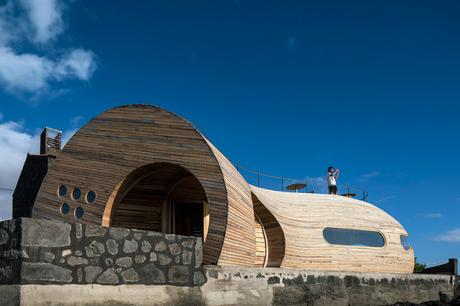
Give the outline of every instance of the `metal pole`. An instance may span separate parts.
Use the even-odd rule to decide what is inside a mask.
[[[285,190],[284,189],[284,179],[282,176],[281,181],[281,191]]]
[[[260,173],[257,173],[257,182],[259,188],[260,186]]]

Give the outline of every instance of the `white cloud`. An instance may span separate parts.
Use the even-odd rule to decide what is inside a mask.
[[[54,74],[57,79],[72,78],[83,80],[89,80],[94,72],[96,68],[94,60],[94,54],[90,51],[85,50],[81,49],[74,49],[58,62],[56,64]]]
[[[416,215],[420,218],[433,219],[438,219],[443,217],[444,216],[440,213],[420,213]]]
[[[31,133],[25,130],[24,124],[12,121],[4,122],[0,122],[0,181],[0,188],[14,189],[21,171],[26,157],[28,153],[38,153],[39,149],[39,133]],[[12,198],[12,191],[0,190],[0,220],[11,218]],[[63,131],[63,144],[67,143],[67,142],[76,131],[76,129]]]
[[[14,93],[38,95],[45,93],[51,93],[54,85],[59,82],[70,80],[88,81],[96,69],[95,54],[91,51],[80,48],[70,48],[64,52],[54,52],[61,55],[51,57],[40,52],[45,44],[49,45],[64,31],[63,12],[64,4],[63,0],[22,0],[15,2],[9,0],[0,10],[0,84],[9,92]],[[31,42],[33,46],[38,45],[38,51],[27,53],[19,52],[16,47],[26,40]]]
[[[307,183],[307,191],[313,191],[313,190],[318,193],[326,193],[327,191],[327,187],[326,178],[322,176],[317,176],[319,177],[306,177],[303,181]]]
[[[65,131],[63,132],[62,137],[62,143],[63,147],[65,146],[70,139],[78,130],[79,129],[71,129],[73,130]]]
[[[379,172],[374,170],[374,171],[360,175],[359,179],[360,178],[362,180],[368,180],[379,176],[380,174]]]
[[[27,153],[32,152],[37,152],[39,145],[39,139],[38,135],[33,135],[26,132],[22,124],[9,121],[11,122],[0,122],[0,170],[0,188],[14,189],[23,166]],[[0,219],[6,219],[11,218],[12,198],[12,192],[8,191],[0,191]]]
[[[92,52],[79,49],[73,50],[62,58],[55,62],[43,57],[38,56],[34,54],[17,54],[11,49],[7,47],[0,47],[0,81],[8,91],[23,91],[34,92],[38,91],[42,92],[48,89],[50,83],[67,79],[71,79],[88,80],[92,75],[95,69],[95,65]]]
[[[46,88],[48,79],[52,71],[53,63],[46,59],[32,54],[16,55],[12,49],[4,47],[0,47],[0,80],[9,91],[19,90],[34,91]]]
[[[395,199],[397,197],[393,195],[388,195],[390,196],[386,196],[379,199],[374,202],[377,204],[382,204],[391,200]]]
[[[12,192],[2,191],[0,191],[0,220],[2,220],[11,219],[12,213],[12,204],[11,206],[12,198]]]
[[[460,228],[458,228],[447,232],[434,238],[434,240],[450,242],[460,242]]]
[[[13,2],[7,2],[2,8],[0,5],[0,46],[5,45],[15,40],[19,34],[18,33],[19,27],[15,24],[15,20],[12,16],[13,6]]]
[[[62,16],[64,4],[57,0],[21,0],[20,2],[27,15],[29,31],[29,35],[32,34],[34,42],[42,44],[54,39],[58,35],[63,32],[64,26]]]
[[[76,116],[74,117],[70,120],[70,122],[72,127],[76,127],[81,125],[81,123],[84,118],[83,116]]]

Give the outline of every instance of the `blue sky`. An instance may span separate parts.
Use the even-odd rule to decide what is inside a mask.
[[[184,116],[201,127],[207,135],[232,161],[266,173],[318,182],[330,164],[342,169],[341,183],[369,191],[369,200],[398,219],[409,232],[416,255],[420,261],[432,264],[445,262],[450,257],[460,257],[460,146],[459,142],[460,124],[460,1],[202,1],[198,2],[182,1],[75,1],[45,0],[39,7],[36,0],[4,1],[0,3],[0,168],[0,187],[13,187],[26,152],[38,149],[37,132],[45,125],[63,129],[67,138],[78,128],[97,114],[113,106],[132,103],[153,103]],[[9,194],[0,191],[0,217],[9,218]]]

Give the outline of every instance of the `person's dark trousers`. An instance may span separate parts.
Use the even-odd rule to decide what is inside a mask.
[[[337,193],[337,186],[329,186],[329,194],[336,195]]]

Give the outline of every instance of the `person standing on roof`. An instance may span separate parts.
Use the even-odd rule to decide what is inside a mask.
[[[340,171],[339,169],[335,169],[331,166],[332,167],[328,167],[328,173],[327,178],[329,193],[330,194],[336,195],[337,193],[337,184],[336,180],[338,179]]]

